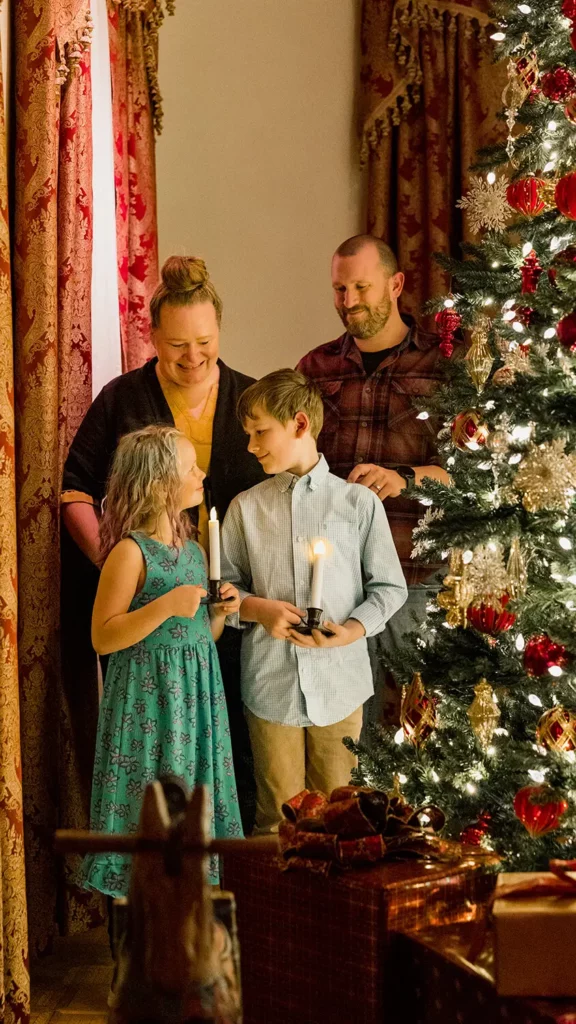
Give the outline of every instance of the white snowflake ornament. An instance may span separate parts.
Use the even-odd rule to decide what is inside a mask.
[[[509,218],[511,210],[506,197],[506,193],[509,182],[505,175],[498,175],[493,182],[489,182],[485,177],[474,177],[471,187],[465,196],[456,203],[457,207],[466,210],[473,231],[477,233],[484,228],[500,231],[504,229]]]

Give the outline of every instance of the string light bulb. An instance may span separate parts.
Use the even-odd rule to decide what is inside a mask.
[[[565,550],[572,550],[572,543],[569,538],[562,536],[564,537],[560,537],[558,542],[561,548]]]
[[[549,339],[553,338],[556,334],[556,329],[554,328],[547,328],[544,333],[544,337],[545,339]]]
[[[495,183],[496,179],[496,174],[492,171],[487,174],[487,183],[491,185]]]
[[[532,9],[528,4],[522,3],[518,5],[518,10],[522,13],[527,15],[531,13]]]
[[[522,253],[523,257],[527,257],[531,252],[533,248],[533,246],[531,242],[528,241],[523,245],[522,249]]]
[[[546,129],[550,132],[555,132],[557,129],[557,124],[555,121],[551,120],[548,124]]]
[[[448,298],[444,300],[444,304],[445,308],[452,308],[455,304],[453,299],[449,298]]]
[[[540,698],[535,694],[530,694],[528,697],[528,701],[534,706],[539,707],[543,707],[542,702]]]
[[[497,31],[490,36],[491,39],[497,42],[501,42],[501,41],[505,40],[506,36],[504,32],[500,31]]]

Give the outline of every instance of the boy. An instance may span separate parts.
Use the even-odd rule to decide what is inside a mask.
[[[224,520],[222,577],[239,587],[241,600],[238,623],[250,624],[242,638],[241,687],[254,757],[257,792],[256,832],[275,831],[281,818],[281,804],[304,788],[326,792],[348,783],[355,759],[342,743],[343,736],[360,737],[363,702],[374,692],[366,637],[377,634],[406,600],[407,590],[382,503],[371,490],[333,476],[315,444],[324,419],[320,390],[301,373],[286,369],[269,374],[242,393],[237,411],[249,439],[248,447],[271,478],[234,498]],[[317,630],[309,637],[295,630],[310,603],[312,544],[320,538],[327,542],[322,601],[326,625],[335,635],[329,638]]]

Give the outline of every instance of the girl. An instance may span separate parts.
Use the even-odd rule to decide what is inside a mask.
[[[181,776],[191,786],[206,783],[212,795],[213,831],[217,837],[242,835],[234,775],[225,699],[215,643],[224,628],[225,618],[239,608],[238,592],[229,584],[222,584],[221,597],[235,600],[208,608],[200,602],[206,594],[205,552],[190,538],[191,526],[185,510],[202,502],[204,473],[198,468],[194,446],[176,428],[151,426],[123,436],[114,456],[100,531],[103,554],[107,556],[101,573],[92,619],[92,642],[98,654],[110,654],[99,718],[91,807],[91,829],[108,832],[136,831],[145,784],[165,774]],[[112,896],[128,895],[129,858],[116,854],[87,856],[83,868],[84,885]],[[217,861],[210,866],[210,882],[218,883]]]

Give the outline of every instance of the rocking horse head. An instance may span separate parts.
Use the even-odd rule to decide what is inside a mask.
[[[208,796],[205,787],[198,787],[189,798],[184,782],[171,778],[149,784],[146,790],[140,817],[139,833],[143,840],[155,841],[155,849],[134,853],[125,925],[118,944],[115,979],[109,1001],[111,1024],[166,1022],[173,1023],[208,1020],[229,1024],[240,1021],[240,995],[230,935],[224,925],[214,917],[211,888],[206,881],[207,856],[200,853],[188,853],[185,847],[204,846],[210,841]]]

